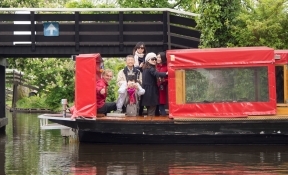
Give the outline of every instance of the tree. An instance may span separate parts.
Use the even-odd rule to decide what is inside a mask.
[[[120,6],[120,7],[129,8],[166,8],[190,10],[192,5],[191,0],[178,0],[174,1],[166,0],[117,0],[117,1]]]
[[[237,23],[232,28],[232,36],[235,40],[232,42],[228,43],[228,45],[233,46],[267,46],[272,47],[276,49],[282,49],[287,48],[288,42],[288,36],[287,29],[288,25],[287,14],[287,0],[262,0],[257,2],[253,1],[248,1],[242,4],[242,10],[240,14],[236,18]]]
[[[198,1],[193,1],[199,3],[197,10],[201,15],[197,20],[197,27],[201,32],[201,47],[206,48],[211,48],[224,47],[228,46],[228,43],[234,43],[233,39],[234,40],[231,29],[235,24],[237,15],[239,15],[241,3],[241,0],[216,0],[212,1],[208,0],[202,0]]]

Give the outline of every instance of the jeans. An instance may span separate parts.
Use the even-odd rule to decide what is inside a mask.
[[[97,113],[103,114],[107,115],[107,113],[111,113],[109,112],[117,110],[116,103],[114,102],[109,102],[105,103],[102,107],[97,109]]]
[[[159,107],[160,115],[165,116],[167,115],[165,109],[165,105],[163,104],[159,104]]]

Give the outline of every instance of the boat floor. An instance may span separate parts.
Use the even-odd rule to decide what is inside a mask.
[[[106,121],[146,121],[163,122],[184,121],[215,121],[213,122],[220,121],[264,121],[287,120],[288,122],[288,115],[276,115],[258,116],[236,117],[235,118],[231,117],[219,118],[211,117],[199,118],[201,117],[189,118],[169,118],[169,116],[135,116],[116,117],[101,115],[97,115],[97,118],[84,117],[80,117],[76,118],[77,119],[89,120]],[[67,114],[64,118],[62,114],[44,114],[37,117],[39,118],[65,120],[75,120],[75,119],[71,119],[71,114]]]

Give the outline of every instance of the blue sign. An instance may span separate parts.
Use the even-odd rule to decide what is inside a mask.
[[[57,22],[45,22],[44,24],[43,22],[44,30],[44,36],[59,36],[59,23]]]

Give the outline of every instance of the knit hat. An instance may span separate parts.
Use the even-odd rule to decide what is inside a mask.
[[[145,62],[148,62],[150,59],[155,58],[157,57],[155,53],[151,52],[147,54],[145,58]]]

